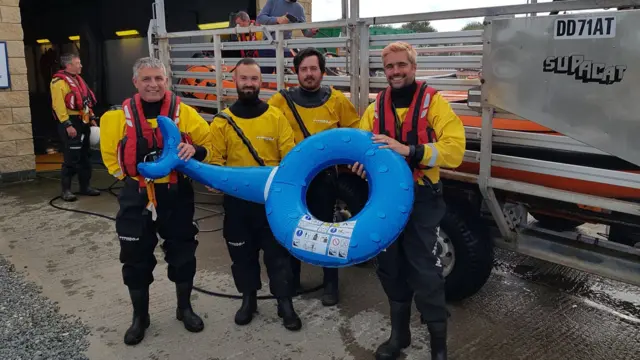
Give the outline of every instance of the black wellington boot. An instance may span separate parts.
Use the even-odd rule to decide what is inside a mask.
[[[380,345],[376,351],[376,360],[396,360],[402,349],[407,348],[411,342],[410,322],[411,308],[411,301],[405,302],[400,302],[390,301],[391,333],[389,339]]]
[[[71,192],[71,184],[72,180],[69,176],[62,175],[61,180],[61,185],[62,189],[61,194],[61,198],[65,201],[69,202],[76,201],[77,197]]]
[[[252,320],[254,313],[257,313],[257,293],[254,291],[249,293],[243,294],[243,299],[242,304],[240,308],[236,313],[234,320],[236,324],[241,325],[245,325],[249,324]]]
[[[100,196],[101,194],[102,193],[98,190],[90,186],[86,186],[81,188],[79,193],[82,195],[89,196]]]
[[[185,283],[176,284],[176,288],[178,304],[176,311],[176,318],[183,322],[185,328],[191,332],[199,332],[203,330],[204,324],[202,320],[198,315],[194,313],[190,302],[190,298],[192,290],[192,285],[189,281]]]
[[[440,322],[434,322],[426,323],[430,334],[431,356],[432,360],[447,360],[447,321],[442,321]]]
[[[322,302],[323,306],[332,306],[336,305],[339,301],[339,291],[338,268],[323,268],[324,276],[324,290],[321,302]]]
[[[278,316],[283,318],[283,326],[287,329],[292,331],[296,331],[301,329],[302,325],[301,320],[295,311],[293,307],[292,298],[289,297],[285,298],[278,298]]]
[[[129,292],[133,307],[133,318],[131,326],[127,330],[124,337],[124,343],[128,345],[134,345],[139,343],[144,339],[145,331],[150,325],[150,319],[148,311],[149,297],[149,291],[147,287],[146,289],[129,290]]]

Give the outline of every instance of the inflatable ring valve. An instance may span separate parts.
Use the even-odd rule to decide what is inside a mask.
[[[167,117],[159,116],[157,121],[164,140],[164,148],[158,160],[138,164],[138,170],[145,178],[154,179],[165,177],[174,169],[201,183],[238,198],[265,205],[268,221],[277,241],[301,261],[324,267],[345,267],[364,262],[374,257],[394,242],[401,233],[408,222],[414,199],[413,177],[404,157],[389,149],[379,149],[379,144],[373,143],[371,133],[359,129],[343,128],[327,130],[307,138],[295,146],[282,160],[279,166],[233,167],[210,165],[191,159],[186,161],[179,159],[177,147],[181,140],[177,126]],[[370,196],[364,208],[348,221],[336,223],[324,223],[310,214],[305,203],[307,187],[316,174],[327,167],[340,164],[352,164],[356,162],[363,164],[366,170]]]

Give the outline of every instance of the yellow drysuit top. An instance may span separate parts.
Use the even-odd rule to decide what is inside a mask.
[[[277,166],[287,153],[295,146],[293,132],[287,120],[279,109],[269,105],[267,110],[259,116],[252,118],[243,118],[236,115],[232,112],[233,106],[222,111],[229,115],[242,131],[266,166]],[[235,167],[260,166],[259,165],[232,126],[224,118],[216,116],[210,126],[213,143],[213,154],[210,160],[211,164]]]
[[[437,142],[430,144],[426,144],[423,158],[421,164],[427,166],[432,166],[432,168],[423,170],[424,175],[434,184],[440,180],[439,167],[452,168],[456,168],[462,163],[465,151],[466,142],[465,135],[465,130],[462,122],[452,109],[448,101],[442,97],[438,92],[432,99],[427,117],[430,124],[435,131]],[[364,114],[360,123],[360,128],[367,131],[373,131],[374,127],[375,102],[368,106]],[[404,121],[408,108],[397,108],[396,111],[400,120]],[[419,179],[418,183],[423,184],[423,180]]]
[[[313,93],[306,91],[299,87],[288,90],[291,95],[294,105],[310,135],[329,129],[340,127],[359,128],[360,118],[355,108],[342,92],[325,87]],[[280,109],[288,120],[294,132],[296,144],[300,142],[304,139],[304,135],[283,95],[278,92],[269,99],[268,103]]]
[[[120,179],[124,178],[123,170],[119,167],[117,150],[118,142],[124,137],[125,133],[126,122],[124,111],[120,109],[107,111],[101,118],[100,125],[100,146],[103,162],[107,168],[110,174]],[[194,145],[204,148],[207,152],[203,159],[197,159],[194,154],[194,159],[204,162],[209,162],[213,153],[213,145],[208,123],[200,116],[194,108],[182,102],[179,109],[179,116],[180,120],[177,125],[180,131],[189,135]],[[157,128],[157,118],[149,118],[148,121],[152,128]],[[167,183],[170,177],[165,177],[160,179],[154,180],[155,183]]]

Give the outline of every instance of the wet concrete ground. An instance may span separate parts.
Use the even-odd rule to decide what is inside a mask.
[[[122,284],[117,241],[113,220],[54,209],[47,202],[59,193],[58,181],[40,179],[32,183],[0,188],[0,252],[31,280],[42,286],[44,295],[59,303],[62,312],[79,316],[92,329],[91,344],[86,356],[96,359],[373,359],[376,346],[388,336],[388,311],[386,299],[371,267],[355,267],[341,270],[341,304],[327,309],[321,305],[318,291],[295,299],[295,306],[303,321],[303,329],[295,333],[288,332],[280,324],[274,300],[259,301],[260,313],[249,326],[241,327],[233,324],[233,317],[240,301],[194,292],[193,306],[205,321],[205,330],[197,334],[188,333],[175,318],[175,295],[173,285],[166,278],[166,264],[157,248],[158,265],[154,273],[156,280],[151,289],[151,326],[144,341],[136,347],[127,347],[122,342],[123,335],[130,322],[131,310],[126,289]],[[450,305],[451,315],[449,341],[450,359],[607,359],[640,359],[640,289],[503,251],[497,251],[495,270],[485,286],[477,295],[463,302]],[[218,216],[200,221],[197,286],[211,291],[237,295],[230,273],[229,258],[220,231],[208,232],[220,228],[222,218]],[[106,193],[97,198],[81,198],[75,203],[54,202],[59,206],[96,212],[113,217],[117,209],[116,199]],[[427,335],[414,310],[412,321],[413,343],[403,359],[429,359]],[[312,287],[321,281],[321,269],[303,265],[303,286]],[[113,181],[100,172],[96,172],[94,185],[105,188]],[[208,202],[216,199],[212,196],[198,195],[197,200]],[[213,215],[210,211],[198,210],[197,216]],[[261,295],[267,292],[266,273],[263,273],[264,285]],[[201,205],[208,209],[221,210],[217,205]]]

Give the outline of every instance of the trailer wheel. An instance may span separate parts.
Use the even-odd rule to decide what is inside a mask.
[[[443,274],[445,278],[445,291],[447,301],[460,301],[474,295],[484,286],[492,271],[494,256],[492,242],[480,228],[470,229],[476,221],[465,222],[462,215],[453,208],[449,207],[440,225],[438,241],[438,247],[443,267]]]
[[[584,222],[577,221],[548,215],[539,213],[535,213],[531,212],[531,216],[540,223],[541,226],[548,229],[558,231],[569,231],[575,229],[575,228],[584,224]]]

